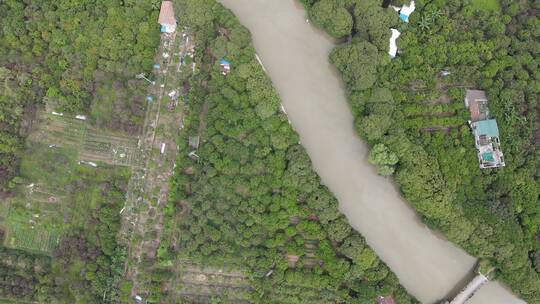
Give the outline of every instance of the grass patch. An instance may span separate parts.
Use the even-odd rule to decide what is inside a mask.
[[[34,143],[29,146],[26,154],[21,163],[21,171],[20,176],[25,179],[31,181],[35,184],[38,183],[47,185],[53,189],[64,189],[64,187],[69,181],[73,172],[73,168],[76,164],[76,157],[77,153],[74,149],[60,148],[50,148],[43,144]]]
[[[0,201],[0,222],[4,220],[8,217],[9,213],[10,205],[8,200],[2,200],[4,201]]]
[[[497,12],[501,10],[498,0],[472,0],[472,5],[475,10],[482,10],[490,12]]]

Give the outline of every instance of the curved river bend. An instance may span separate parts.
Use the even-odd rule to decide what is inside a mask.
[[[367,161],[367,147],[357,136],[353,128],[353,119],[339,77],[328,60],[329,51],[335,46],[332,40],[306,22],[305,12],[294,0],[219,0],[234,12],[239,19],[252,33],[255,47],[283,101],[289,117],[302,142],[313,162],[316,171],[339,201],[341,210],[347,217],[352,226],[364,236],[383,261],[395,272],[403,286],[423,303],[432,303],[454,292],[454,288],[469,279],[476,260],[449,242],[440,238],[423,225],[416,214],[400,196],[399,192],[390,180],[380,177]],[[524,303],[495,283],[489,283],[469,302],[477,304],[503,304]]]

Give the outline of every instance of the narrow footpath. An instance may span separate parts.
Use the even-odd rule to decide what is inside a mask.
[[[313,162],[315,170],[339,201],[341,210],[355,229],[360,232],[385,263],[395,272],[403,286],[423,303],[434,303],[457,294],[472,278],[476,261],[464,251],[431,231],[420,221],[416,213],[400,195],[399,191],[390,180],[379,176],[367,160],[367,147],[356,135],[353,126],[353,118],[338,74],[328,59],[329,52],[335,46],[334,42],[307,21],[305,12],[297,0],[220,0],[224,5],[232,10],[243,24],[251,31],[255,47],[260,59],[281,97],[291,122]],[[524,303],[496,284],[488,283],[472,298],[478,304],[509,304]],[[483,289],[488,286],[493,287],[501,297],[481,299]]]
[[[182,124],[182,108],[178,101],[180,91],[178,77],[180,72],[176,69],[176,65],[185,54],[188,44],[188,36],[180,31],[172,34],[161,33],[161,42],[156,59],[155,73],[156,79],[154,84],[149,86],[148,105],[142,135],[139,141],[139,156],[144,166],[140,168],[134,168],[128,186],[126,197],[126,203],[122,211],[122,228],[119,238],[128,246],[128,250],[124,272],[125,279],[133,283],[131,297],[141,296],[142,299],[147,293],[147,280],[151,277],[144,274],[147,270],[144,265],[149,265],[156,259],[157,251],[162,236],[164,208],[167,205],[170,179],[173,173],[178,147],[176,143],[177,133]]]

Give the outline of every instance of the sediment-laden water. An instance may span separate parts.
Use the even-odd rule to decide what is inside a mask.
[[[354,132],[353,120],[339,76],[328,60],[329,51],[334,47],[334,42],[306,21],[305,10],[293,0],[219,0],[227,7],[231,9],[245,26],[251,31],[258,54],[281,97],[290,119],[324,184],[328,186],[339,201],[341,210],[347,217],[353,227],[362,234],[380,257],[396,274],[405,288],[424,303],[432,303],[454,292],[455,288],[470,278],[476,260],[459,248],[434,233],[421,223],[417,215],[403,198],[391,180],[378,175],[374,167],[367,162],[367,147]],[[523,303],[497,284],[490,283],[470,301],[475,304],[514,304]]]

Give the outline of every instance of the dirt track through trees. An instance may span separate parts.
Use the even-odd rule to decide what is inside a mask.
[[[169,180],[173,173],[178,147],[176,143],[177,133],[181,125],[182,109],[177,102],[173,108],[166,101],[175,97],[170,97],[169,91],[180,91],[178,80],[177,70],[173,68],[173,56],[182,56],[186,45],[185,36],[178,32],[173,34],[162,34],[161,41],[156,60],[161,66],[156,72],[157,78],[154,85],[149,87],[149,94],[153,99],[148,104],[142,136],[139,141],[140,157],[144,166],[133,171],[126,196],[126,204],[122,212],[123,220],[123,227],[119,236],[128,246],[128,254],[125,266],[125,278],[133,283],[131,296],[147,294],[147,281],[150,276],[144,273],[149,270],[145,265],[151,264],[156,258],[163,227],[164,209],[168,202]]]

